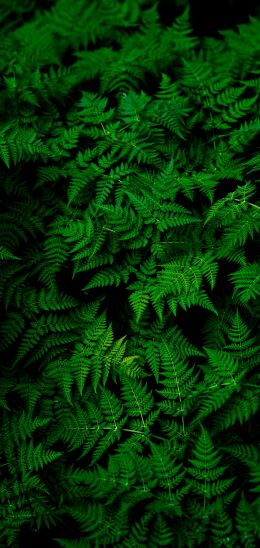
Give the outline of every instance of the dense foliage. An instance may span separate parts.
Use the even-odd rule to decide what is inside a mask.
[[[83,0],[47,2],[43,8],[36,1],[24,0],[17,3],[1,2],[0,79],[0,235],[1,360],[0,395],[1,416],[0,461],[1,497],[0,546],[52,546],[70,548],[114,546],[131,547],[257,546],[260,538],[259,350],[260,286],[259,247],[260,214],[259,188],[260,76],[260,18],[253,17],[233,30],[222,30],[217,37],[198,36],[192,27],[187,2],[178,2],[178,16],[168,25],[161,21],[159,2],[139,0]]]

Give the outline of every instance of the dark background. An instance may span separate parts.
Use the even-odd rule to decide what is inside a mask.
[[[162,20],[166,25],[170,24],[179,13],[189,4],[191,12],[191,23],[196,34],[201,35],[216,36],[218,30],[224,30],[230,28],[234,28],[239,24],[248,22],[249,16],[260,16],[260,4],[259,0],[209,0],[161,0],[159,3],[159,12]]]
[[[170,25],[178,15],[182,12],[185,7],[190,6],[190,11],[191,23],[195,33],[200,36],[217,36],[219,30],[234,28],[239,24],[248,22],[249,16],[257,17],[260,16],[260,4],[259,0],[190,0],[149,0],[143,3],[143,8],[147,8],[154,4],[157,4],[161,22],[166,25]],[[33,19],[36,10],[48,10],[56,3],[55,0],[22,0],[15,2],[8,0],[0,0],[0,25],[6,25],[11,29],[21,25],[26,21]],[[90,4],[92,0],[85,0],[86,4]],[[128,0],[117,0],[123,3]]]

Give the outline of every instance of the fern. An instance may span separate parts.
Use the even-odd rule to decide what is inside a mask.
[[[79,524],[82,532],[88,533],[87,538],[90,540],[93,534],[96,529],[96,534],[102,524],[105,515],[104,508],[100,503],[93,503],[92,505],[87,507],[82,505],[78,507],[70,508],[70,514]]]
[[[241,268],[229,276],[234,285],[234,299],[242,304],[246,303],[251,299],[255,299],[259,296],[260,292],[260,285],[259,264],[256,262],[248,265]]]
[[[212,510],[212,517],[213,515],[211,530],[211,541],[212,545],[219,546],[235,546],[237,540],[236,536],[232,532],[232,522],[226,511],[225,512],[224,507],[223,500],[218,496]]]
[[[41,281],[51,290],[55,290],[57,286],[56,280],[56,276],[61,266],[66,260],[68,256],[68,247],[61,237],[57,235],[51,235],[45,240],[44,247],[44,257],[42,269],[40,276]]]
[[[237,445],[231,445],[227,448],[223,447],[223,450],[228,452],[229,453],[235,458],[242,462],[242,463],[246,463],[247,465],[251,465],[251,463],[255,463],[256,464],[259,458],[259,451],[258,453],[257,447],[252,444],[248,444],[244,445],[240,444],[235,444]]]
[[[245,388],[241,395],[235,395],[230,402],[229,402],[224,406],[223,410],[216,415],[214,422],[213,432],[223,430],[230,427],[237,421],[241,424],[249,420],[252,415],[256,414],[259,408],[259,396],[257,392]]]
[[[40,537],[64,547],[133,546],[257,546],[260,538],[259,493],[259,303],[259,100],[259,16],[253,17],[235,29],[220,30],[218,37],[197,35],[196,9],[183,0],[176,1],[176,14],[165,21],[161,3],[141,0],[92,2],[56,0],[43,7],[34,0],[0,4],[0,162],[1,216],[0,337],[1,368],[0,379],[0,498],[1,546],[35,545]]]
[[[251,505],[247,501],[245,497],[244,493],[242,493],[240,501],[238,504],[236,518],[236,526],[239,533],[241,543],[248,548],[256,546],[255,540],[254,527],[254,518],[251,511]]]
[[[201,432],[197,440],[197,442],[193,451],[193,457],[188,460],[192,466],[187,467],[187,472],[191,477],[191,482],[192,488],[200,498],[203,498],[203,513],[205,514],[208,509],[207,507],[210,500],[214,497],[222,495],[228,489],[235,479],[223,479],[222,477],[226,468],[225,466],[218,466],[221,460],[221,458],[218,453],[214,448],[212,441],[208,433],[204,427],[201,427]]]
[[[257,343],[256,337],[250,335],[252,335],[251,331],[241,317],[238,308],[234,314],[230,325],[228,331],[228,337],[230,341],[229,343],[225,345],[225,350],[229,352],[233,356],[238,359],[240,363],[244,370],[245,370],[247,366],[253,367],[255,360],[257,364],[258,359],[259,345],[255,344]]]
[[[28,470],[37,470],[43,467],[57,458],[63,453],[55,451],[49,451],[44,451],[41,444],[34,446],[32,442],[28,442],[30,443],[27,445],[23,443],[19,446],[19,450],[18,457],[19,462],[22,472]]]
[[[145,431],[146,426],[144,416],[152,409],[153,403],[153,398],[151,394],[147,393],[147,387],[141,385],[141,383],[134,379],[130,381],[126,376],[122,378],[122,396],[124,403],[124,405],[127,410],[128,415],[131,417],[139,417],[140,425]]]

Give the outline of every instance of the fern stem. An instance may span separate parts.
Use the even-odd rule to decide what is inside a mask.
[[[247,203],[247,204],[252,206],[253,207],[258,208],[256,209],[260,209],[260,206],[257,206],[257,205],[250,202],[245,201],[242,203]],[[234,200],[240,202],[241,204],[241,200],[235,198]]]

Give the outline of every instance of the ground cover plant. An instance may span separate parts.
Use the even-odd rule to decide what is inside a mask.
[[[13,547],[42,545],[69,548],[114,546],[133,547],[257,546],[260,538],[259,350],[260,284],[259,252],[260,248],[259,151],[260,111],[260,18],[256,14],[244,22],[210,36],[192,26],[192,7],[185,1],[177,2],[173,21],[166,23],[160,2],[137,0],[120,1],[110,0],[40,2],[24,0],[17,3],[1,2],[0,79],[0,252],[1,344],[0,401],[1,417],[0,448],[0,545]]]

